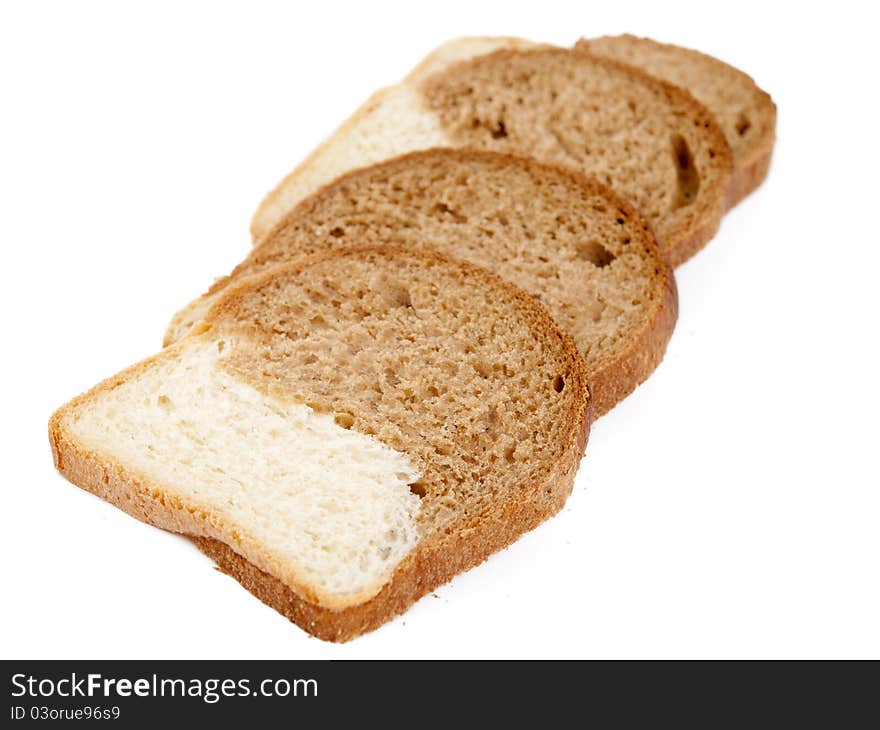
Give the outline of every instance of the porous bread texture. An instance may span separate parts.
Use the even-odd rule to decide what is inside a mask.
[[[406,457],[374,439],[339,426],[331,415],[318,413],[301,403],[274,398],[228,373],[224,354],[248,345],[199,335],[182,343],[176,356],[163,358],[71,414],[64,427],[82,447],[111,457],[155,485],[164,485],[177,496],[216,513],[262,547],[275,573],[289,584],[309,586],[319,602],[342,607],[373,597],[417,541],[416,518],[420,502],[409,487],[420,475]]]
[[[719,225],[731,169],[730,151],[723,134],[709,113],[685,92],[626,65],[578,51],[542,47],[516,50],[502,50],[461,61],[392,89],[409,88],[417,93],[404,94],[406,105],[385,102],[391,90],[380,91],[264,200],[254,217],[251,228],[256,240],[264,235],[311,189],[302,180],[327,179],[323,169],[340,170],[339,159],[344,156],[347,164],[367,165],[378,157],[361,144],[357,129],[367,120],[382,118],[382,128],[393,137],[397,154],[419,148],[409,146],[409,129],[440,129],[444,146],[477,148],[527,155],[594,175],[633,202],[652,223],[667,258],[673,266],[687,259],[709,240]]]
[[[570,171],[540,164],[530,159],[470,150],[437,149],[411,154],[347,174],[300,203],[250,254],[230,276],[216,282],[209,292],[176,315],[165,342],[181,338],[228,286],[243,277],[297,257],[365,242],[394,244],[431,249],[487,267],[536,296],[565,331],[573,335],[588,368],[595,417],[604,414],[645,379],[660,361],[675,323],[677,308],[674,279],[657,246],[647,223],[630,205],[602,184]]]
[[[343,173],[413,151],[451,144],[435,115],[424,110],[416,83],[453,63],[503,48],[526,48],[536,45],[529,41],[511,37],[475,37],[460,39],[441,45],[418,64],[402,83],[379,89],[329,138],[316,148],[284,181],[265,197],[254,215],[251,226],[252,237],[256,243],[301,200]]]
[[[155,526],[226,544],[241,568],[267,577],[254,592],[271,584],[288,602],[278,608],[314,635],[341,641],[380,625],[454,574],[475,565],[560,508],[569,492],[586,440],[590,409],[584,366],[574,344],[531,297],[484,270],[428,252],[378,247],[330,251],[244,279],[219,299],[198,330],[165,351],[103,383],[60,409],[50,420],[50,438],[57,468],[70,480]],[[335,589],[327,592],[301,568],[306,553],[273,529],[277,516],[273,487],[282,501],[290,498],[285,476],[294,458],[262,450],[274,424],[304,407],[333,418],[338,428],[377,442],[383,458],[356,467],[366,474],[394,474],[385,485],[369,485],[382,495],[355,509],[338,495],[349,493],[329,479],[303,484],[318,523],[305,526],[308,539],[333,552],[334,566],[355,559],[367,552],[384,569],[400,557],[398,547],[408,545],[408,525],[414,525],[416,540],[380,587],[364,578],[361,590],[339,594],[333,578],[320,578]],[[256,472],[267,480],[256,488],[246,476],[223,494],[205,486],[220,448],[250,426],[270,431],[230,445],[235,452],[214,465],[225,471],[251,470],[255,459],[267,460]],[[341,507],[342,517],[362,529],[361,514],[374,544],[350,553],[331,516]],[[156,456],[132,456],[120,442],[132,435]],[[140,414],[120,406],[129,397],[112,395],[126,387],[143,400]],[[154,410],[182,408],[180,416],[164,417],[153,434]],[[199,484],[180,485],[176,480],[195,467]],[[170,383],[183,374],[198,386]],[[381,531],[387,525],[404,533],[392,537]],[[401,486],[418,473],[407,497]],[[87,416],[92,422],[80,431],[75,424]],[[221,389],[207,397],[198,389]]]
[[[439,116],[445,130],[456,145],[527,154],[538,159],[587,172],[629,199],[651,223],[671,265],[680,264],[706,243],[718,227],[730,173],[730,150],[712,117],[685,92],[618,63],[583,53],[544,48],[525,51],[502,50],[453,66],[424,80],[421,87],[425,105]]]
[[[686,89],[714,115],[724,132],[733,154],[734,169],[728,193],[728,206],[732,207],[757,187],[765,178],[769,168],[775,137],[776,107],[769,94],[761,89],[750,76],[716,58],[691,49],[626,34],[578,41],[577,48],[639,67],[651,74]]]
[[[532,298],[484,270],[425,251],[381,247],[376,250],[342,249],[307,261],[298,277],[285,264],[245,281],[220,299],[207,320],[216,330],[249,333],[250,347],[233,350],[227,363],[236,377],[340,418],[349,427],[375,437],[408,457],[422,475],[419,490],[424,493],[419,520],[435,526],[445,525],[465,503],[471,509],[508,496],[517,484],[538,483],[549,459],[562,455],[572,426],[572,408],[586,393],[583,363],[572,342]]]
[[[393,157],[409,151],[445,145],[448,140],[434,115],[422,109],[416,89],[403,84],[378,90],[337,132],[336,136],[345,138],[345,145],[334,144],[332,138],[321,145],[297,168],[298,174],[286,177],[283,189],[266,197],[252,223],[252,231],[255,237],[267,231],[269,222],[276,222],[285,216],[296,203],[345,172]]]

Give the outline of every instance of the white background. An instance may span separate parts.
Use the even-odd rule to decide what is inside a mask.
[[[880,270],[875,23],[854,4],[835,3],[832,11],[792,3],[542,2],[185,3],[5,2],[0,13],[0,238],[3,246],[3,470],[0,653],[4,658],[725,657],[880,657],[877,297]],[[626,31],[696,47],[744,68],[772,93],[779,106],[778,142],[771,175],[763,188],[729,214],[711,245],[677,272],[682,312],[665,360],[651,380],[594,427],[572,497],[563,513],[372,634],[340,647],[312,639],[217,571],[185,540],[148,527],[65,482],[52,468],[45,430],[49,413],[72,396],[158,348],[168,317],[246,254],[249,217],[263,194],[378,86],[394,82],[436,44],[463,34],[510,34],[567,44],[582,36]]]

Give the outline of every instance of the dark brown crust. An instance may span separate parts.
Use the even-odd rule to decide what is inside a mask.
[[[429,591],[511,543],[516,538],[559,510],[571,490],[576,471],[586,444],[590,420],[590,400],[584,364],[572,339],[560,330],[546,312],[530,296],[486,270],[432,253],[387,246],[326,252],[271,269],[239,284],[211,310],[218,314],[245,286],[276,275],[282,269],[294,272],[316,261],[351,255],[398,255],[442,261],[456,265],[464,276],[474,276],[508,293],[530,322],[550,342],[557,342],[572,374],[572,392],[576,392],[564,431],[567,435],[558,460],[548,464],[540,483],[522,486],[517,499],[501,503],[454,526],[449,534],[427,536],[401,564],[377,596],[362,604],[342,609],[320,607],[305,586],[289,587],[259,570],[234,551],[236,547],[258,556],[261,549],[211,509],[179,497],[149,483],[144,477],[104,454],[95,453],[76,442],[64,428],[65,419],[75,408],[148,368],[159,359],[176,357],[178,348],[200,332],[101,383],[59,409],[49,420],[49,438],[55,466],[70,482],[110,502],[140,520],[171,531],[232,545],[226,551],[237,557],[238,563],[226,558],[223,563],[244,586],[309,632],[328,640],[344,641],[384,623]],[[224,554],[215,544],[201,542],[199,547],[209,546],[221,559]],[[210,330],[210,316],[202,331]]]

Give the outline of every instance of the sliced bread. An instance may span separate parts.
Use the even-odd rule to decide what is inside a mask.
[[[161,353],[113,377],[61,408],[50,420],[50,439],[57,468],[72,482],[155,526],[193,536],[250,590],[312,634],[341,642],[378,626],[460,571],[470,568],[559,510],[570,491],[588,431],[589,402],[584,365],[574,344],[534,299],[483,269],[426,252],[390,247],[330,251],[248,277],[227,291],[193,332]]]
[[[655,76],[686,89],[714,115],[724,132],[733,154],[734,169],[727,195],[727,207],[732,207],[761,184],[768,173],[775,139],[776,107],[770,96],[758,86],[750,76],[718,59],[694,50],[631,35],[622,35],[580,40],[576,47],[592,54],[604,56],[638,67]]]
[[[444,148],[413,153],[349,173],[303,201],[263,239],[229,277],[217,281],[210,291],[177,313],[166,336],[166,345],[182,337],[224,291],[238,280],[279,263],[321,251],[365,243],[427,248],[481,265],[536,296],[565,331],[571,333],[587,365],[595,418],[605,413],[650,375],[661,359],[677,318],[676,284],[645,220],[626,202],[607,187],[575,172],[541,164],[532,159],[494,153]]]
[[[732,167],[731,154],[723,133],[709,112],[686,92],[628,65],[582,52],[541,46],[533,48],[504,49],[443,65],[432,62],[433,73],[417,73],[408,81],[379,91],[277,187],[262,203],[252,221],[252,233],[257,240],[268,233],[299,201],[344,172],[414,150],[439,146],[466,147],[527,155],[590,174],[614,188],[636,206],[651,222],[669,263],[676,266],[699,250],[718,228]]]

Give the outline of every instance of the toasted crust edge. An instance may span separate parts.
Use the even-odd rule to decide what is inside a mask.
[[[115,505],[140,521],[197,539],[203,538],[223,546],[245,564],[238,567],[243,586],[287,616],[304,630],[326,640],[344,641],[387,622],[432,589],[451,579],[454,575],[476,565],[560,510],[571,489],[588,438],[592,404],[584,363],[571,336],[561,331],[547,312],[530,295],[483,268],[432,252],[392,246],[372,246],[325,252],[275,267],[242,281],[211,310],[221,311],[248,281],[272,277],[279,269],[298,270],[318,261],[352,254],[391,253],[436,260],[457,266],[465,275],[476,276],[505,290],[526,309],[533,324],[542,327],[549,338],[557,340],[577,382],[577,394],[570,410],[562,456],[549,468],[542,483],[523,487],[521,499],[503,502],[459,524],[455,536],[427,535],[403,561],[376,595],[362,603],[347,607],[321,606],[308,586],[290,586],[256,567],[227,544],[205,532],[210,528],[223,529],[223,519],[202,507],[148,485],[143,477],[111,458],[94,453],[69,437],[62,426],[67,413],[89,397],[115,387],[128,376],[148,367],[155,359],[175,356],[171,347],[105,380],[58,409],[49,419],[49,439],[55,467],[71,483]],[[278,593],[285,595],[285,602],[276,604],[263,599]],[[224,528],[234,539],[245,538],[235,528]],[[246,576],[262,575],[260,582]]]

